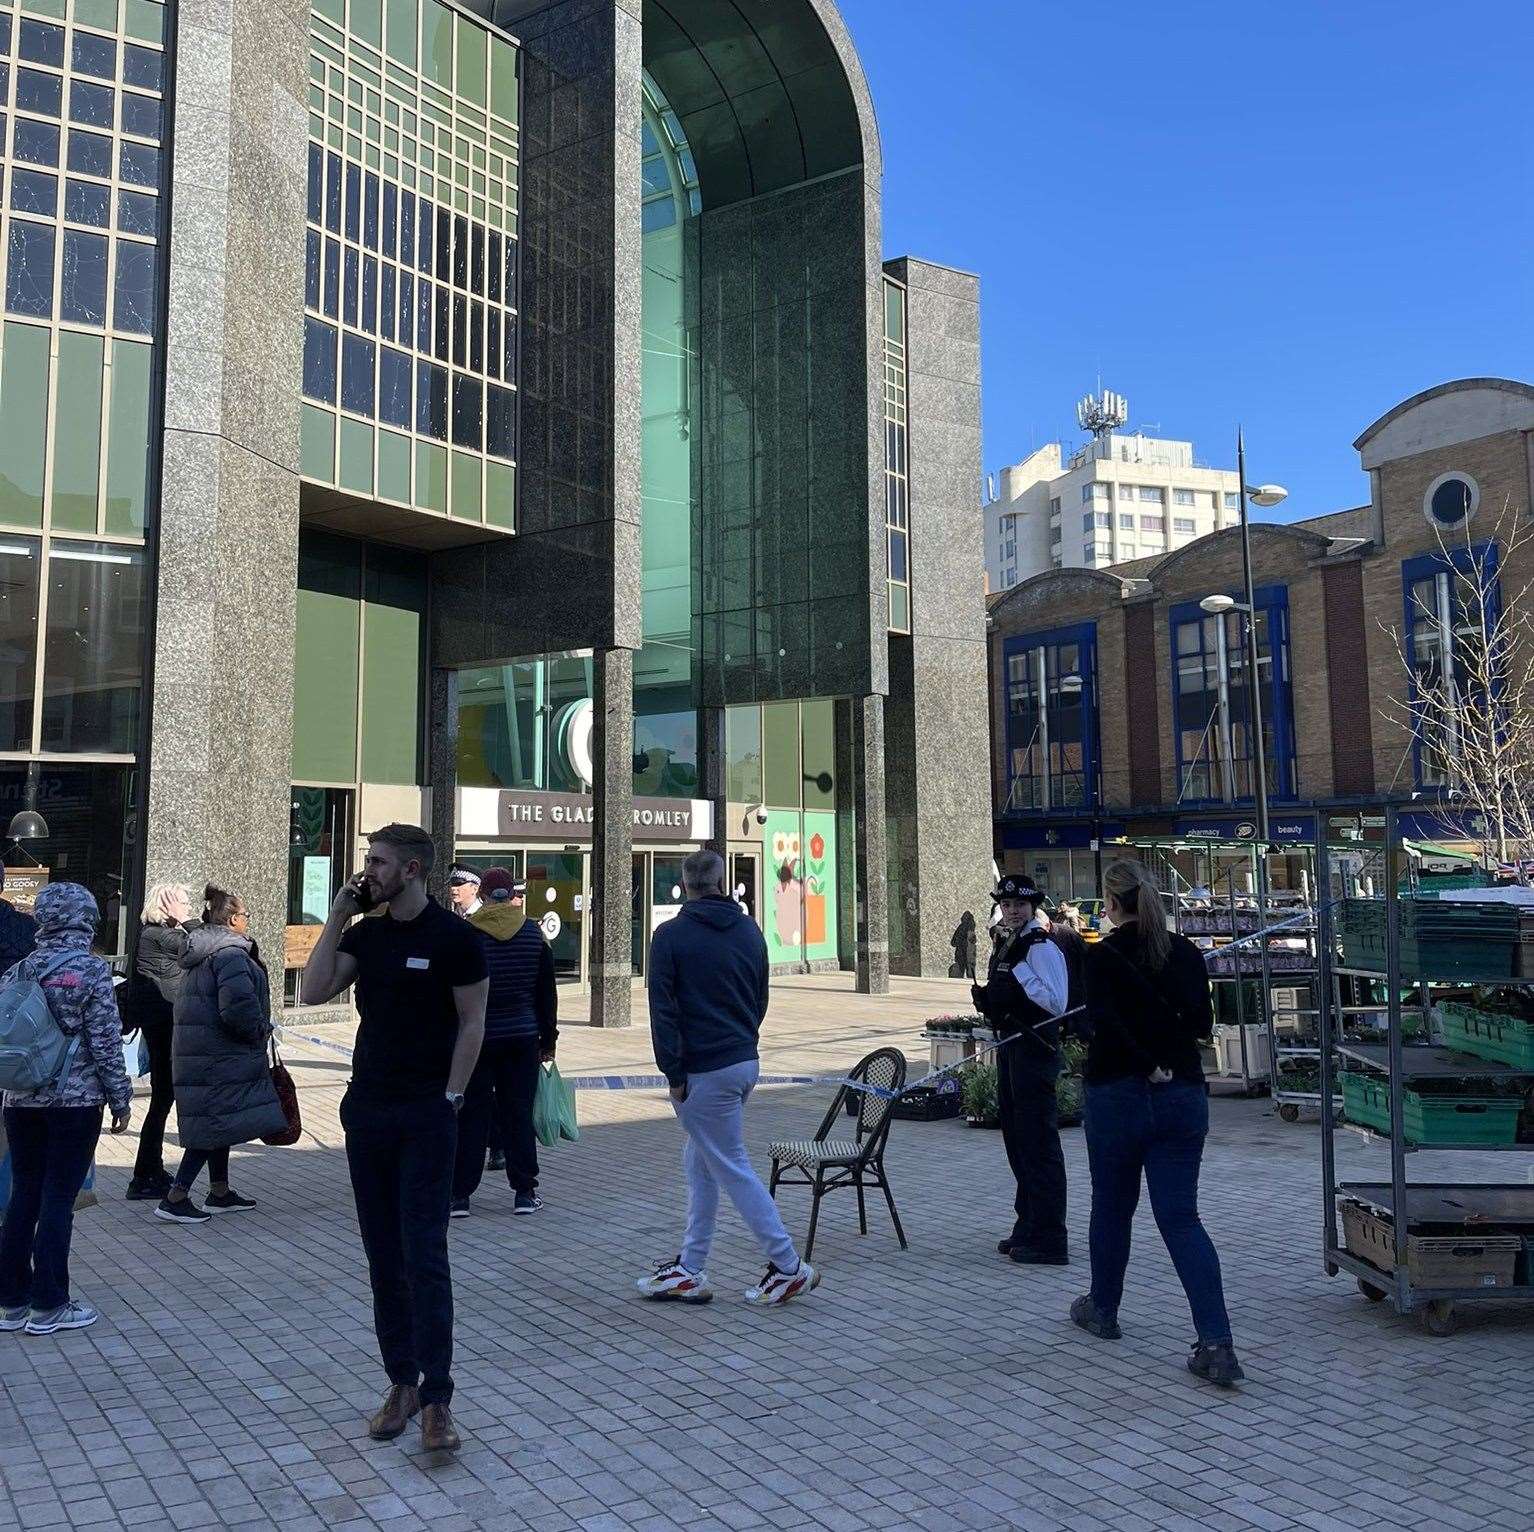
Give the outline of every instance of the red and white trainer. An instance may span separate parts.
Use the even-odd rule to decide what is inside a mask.
[[[819,1286],[821,1279],[820,1273],[808,1262],[801,1259],[798,1269],[791,1273],[782,1272],[771,1264],[759,1283],[746,1291],[745,1298],[748,1303],[762,1306],[781,1305]]]
[[[636,1285],[642,1296],[657,1301],[673,1301],[696,1304],[708,1303],[714,1295],[704,1273],[693,1273],[681,1265],[679,1261],[659,1264],[651,1275],[637,1279]]]

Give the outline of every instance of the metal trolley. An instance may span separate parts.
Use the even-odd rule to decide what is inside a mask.
[[[1524,1243],[1526,1253],[1534,1236],[1534,1184],[1502,1185],[1410,1182],[1406,1156],[1417,1147],[1405,1142],[1405,1094],[1410,1082],[1439,1078],[1527,1079],[1534,1086],[1534,1072],[1459,1054],[1430,1042],[1405,1044],[1403,989],[1413,991],[1411,1003],[1423,1011],[1423,1038],[1429,1038],[1430,975],[1402,975],[1400,957],[1400,845],[1396,808],[1386,805],[1384,833],[1385,956],[1383,970],[1333,964],[1331,901],[1323,896],[1318,905],[1323,971],[1331,976],[1330,1004],[1322,1007],[1320,1044],[1322,1135],[1323,1252],[1326,1274],[1350,1273],[1369,1300],[1389,1301],[1398,1314],[1417,1313],[1428,1332],[1447,1336],[1456,1328],[1456,1306],[1469,1301],[1534,1295],[1531,1285],[1439,1285],[1412,1282],[1412,1225],[1457,1230],[1463,1239],[1484,1236],[1488,1225],[1527,1233],[1509,1236],[1509,1244]],[[1339,1057],[1389,1082],[1389,1135],[1340,1121],[1337,1103]],[[1338,1184],[1334,1133],[1349,1128],[1389,1147],[1390,1181]],[[1361,1205],[1389,1224],[1389,1270],[1350,1252],[1338,1233],[1339,1201]],[[1387,1024],[1383,1041],[1370,1043],[1348,1036],[1347,1017],[1360,1010],[1384,1011]],[[1343,1005],[1338,980],[1351,977],[1383,983],[1384,1000],[1372,1005]],[[1534,1144],[1430,1146],[1433,1153],[1454,1151],[1534,1153]],[[1496,976],[1479,981],[1501,987],[1534,987],[1534,980]],[[1320,889],[1330,890],[1327,847],[1320,846]],[[1457,977],[1434,987],[1477,982]],[[1527,1252],[1520,1267],[1527,1283]]]

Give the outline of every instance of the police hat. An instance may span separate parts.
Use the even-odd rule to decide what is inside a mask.
[[[1044,892],[1029,876],[1022,874],[1009,874],[1002,877],[992,895],[993,902],[999,902],[1004,899],[1016,899],[1028,901],[1036,907],[1040,906],[1045,898]]]

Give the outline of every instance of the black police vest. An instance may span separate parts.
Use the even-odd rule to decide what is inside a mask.
[[[1002,1012],[992,1018],[999,1031],[1009,1032],[1032,1028],[1038,1023],[1047,1020],[1052,1013],[1029,998],[1012,975],[1012,970],[1025,961],[1028,952],[1036,945],[1051,940],[1045,932],[1035,927],[1013,935],[995,944],[988,969],[987,988],[994,994],[999,993],[1006,998]],[[1001,984],[992,987],[998,976],[1006,975]]]

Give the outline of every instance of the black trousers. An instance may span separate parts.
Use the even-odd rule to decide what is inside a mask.
[[[1060,1055],[1026,1034],[1006,1044],[997,1052],[999,1117],[1006,1151],[1017,1185],[1012,1239],[1048,1255],[1065,1254],[1068,1242],[1066,1228],[1067,1184],[1063,1153],[1059,1139],[1056,1082],[1061,1066]]]
[[[163,1154],[164,1129],[174,1100],[172,1073],[172,1025],[168,1022],[154,1022],[143,1025],[142,1034],[149,1054],[151,1095],[140,1131],[139,1145],[132,1178],[139,1181],[162,1179],[167,1175]]]
[[[74,1204],[89,1171],[102,1127],[102,1107],[54,1107],[40,1108],[10,1107],[3,1112],[13,1175],[10,1198],[0,1230],[0,1307],[15,1308],[26,1306],[41,1314],[61,1308],[70,1298],[69,1266]]]
[[[340,1113],[362,1240],[368,1261],[377,1336],[385,1371],[391,1383],[420,1387],[422,1404],[449,1402],[452,1396],[453,1294],[448,1249],[449,1210],[457,1135],[457,1117],[444,1095],[401,1102],[372,1099],[351,1088],[343,1099]]]
[[[537,1038],[486,1041],[467,1091],[460,1122],[453,1195],[455,1201],[471,1197],[481,1184],[492,1123],[498,1129],[506,1160],[507,1179],[514,1192],[535,1192],[540,1174],[532,1115],[540,1068],[540,1046]]]

